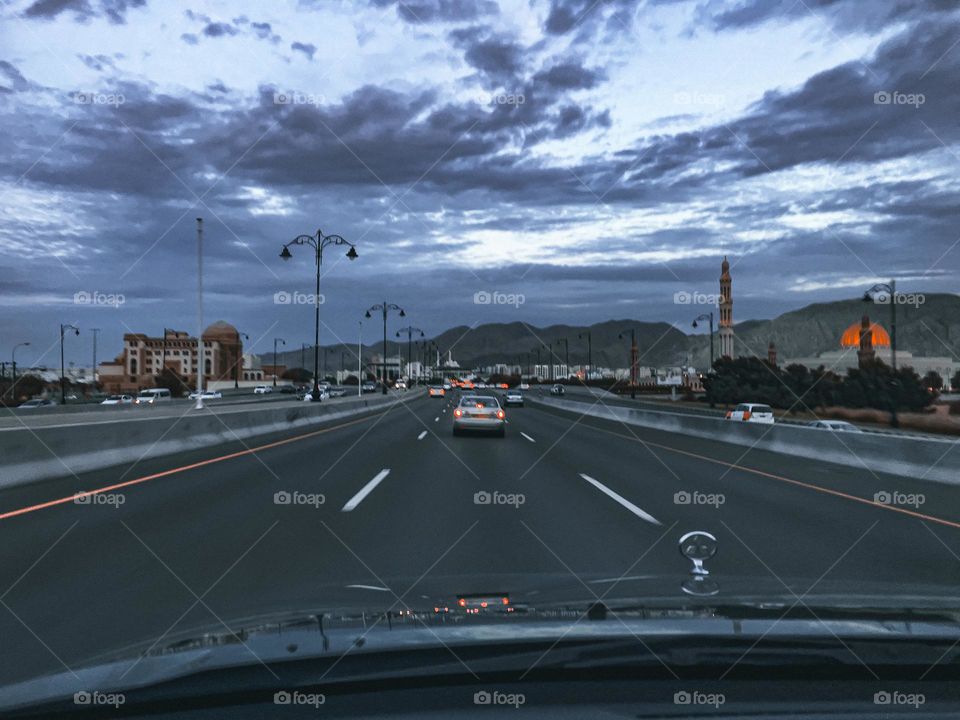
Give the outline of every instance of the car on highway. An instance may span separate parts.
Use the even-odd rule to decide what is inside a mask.
[[[726,419],[734,421],[747,422],[766,424],[771,424],[775,422],[773,411],[769,405],[756,403],[740,403],[725,414]]]
[[[345,396],[347,392],[347,389],[342,387],[332,387],[327,390],[329,396],[332,398]]]
[[[522,391],[528,390],[531,388],[530,387],[529,383],[523,382],[522,381],[519,385],[519,389]]]
[[[504,406],[524,406],[524,398],[522,393],[518,390],[508,390],[504,395]]]
[[[125,394],[115,394],[109,396],[100,402],[100,405],[124,405],[133,404],[134,400],[133,396]]]
[[[377,391],[378,383],[370,381],[366,381],[361,385],[361,389],[362,393],[372,393]]]
[[[448,382],[444,382],[442,388],[446,391],[451,390],[453,386]]]
[[[565,393],[565,389],[563,385],[559,384],[554,384],[550,389],[550,395],[563,396]]]
[[[500,437],[505,437],[506,419],[504,411],[495,397],[486,395],[465,394],[460,400],[453,413],[452,424],[452,432],[455,436],[460,435],[466,431],[475,431],[495,434]]]
[[[272,387],[268,385],[257,385],[254,389],[254,394],[268,394],[273,392]]]
[[[847,421],[835,420],[816,420],[808,423],[806,427],[828,430],[836,432],[853,432],[858,433],[862,432],[861,428]]]
[[[205,400],[222,399],[222,393],[219,391],[214,391],[206,390],[201,392],[197,391],[192,392],[189,396],[189,398],[194,400],[198,399]]]
[[[319,401],[326,400],[330,398],[329,392],[323,386],[319,386]],[[313,401],[313,391],[312,389],[303,395],[301,399],[304,401],[310,402]]]
[[[52,407],[58,404],[52,400],[40,398],[34,398],[18,405],[18,408],[23,409],[33,409],[45,407]]]
[[[170,401],[172,397],[170,390],[166,388],[148,388],[140,391],[135,400],[136,405],[151,405],[160,402]]]
[[[407,383],[403,380],[397,380],[394,385],[394,389],[401,390],[406,390],[407,388]]]
[[[278,389],[281,394],[295,394],[297,391],[297,386],[290,384],[281,385]]]
[[[428,389],[428,397],[444,398],[446,393],[444,387],[440,386],[430,386]]]

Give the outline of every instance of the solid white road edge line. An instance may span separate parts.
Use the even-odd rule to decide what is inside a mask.
[[[642,519],[656,525],[663,525],[657,519],[647,513],[643,510],[593,478],[583,473],[579,473],[582,478],[593,485],[602,492]]]

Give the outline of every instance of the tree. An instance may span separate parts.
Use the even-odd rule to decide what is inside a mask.
[[[950,382],[952,390],[956,390],[960,389],[960,369],[952,377]]]
[[[183,392],[195,390],[195,384],[191,382],[169,367],[164,367],[158,375],[154,376],[154,385],[158,388],[165,388],[169,390],[172,396],[177,397],[182,396]]]
[[[928,388],[938,391],[942,390],[944,385],[943,378],[936,371],[930,370],[923,378],[922,383]]]
[[[309,382],[313,376],[312,372],[303,368],[288,368],[281,374],[280,378],[302,383]]]

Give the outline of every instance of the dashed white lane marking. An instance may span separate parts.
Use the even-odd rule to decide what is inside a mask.
[[[383,469],[343,506],[342,512],[349,512],[355,509],[376,487],[390,473],[390,469]]]
[[[427,433],[426,429],[419,434],[417,438],[418,440],[422,440],[427,434]]]
[[[360,584],[351,584],[346,586],[347,588],[371,590],[375,591],[390,592],[390,589],[385,587],[376,586]]]
[[[437,418],[436,416],[434,421],[437,422],[439,421],[439,415]]]
[[[656,525],[662,525],[659,521],[634,504],[624,498],[598,481],[587,475],[580,472],[580,476],[599,490],[642,519]]]
[[[527,433],[520,432],[521,435],[527,440],[532,443],[536,442],[533,438],[526,434]]]

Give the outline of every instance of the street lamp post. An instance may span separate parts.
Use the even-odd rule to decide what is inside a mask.
[[[64,335],[66,329],[74,329],[75,335],[79,336],[80,332],[77,326],[70,324],[64,324],[60,323],[60,348],[61,370],[60,380],[61,398],[61,404],[65,404],[65,380],[64,357]]]
[[[565,352],[565,359],[564,359],[567,375],[567,380],[569,377],[569,341],[567,337],[558,338],[555,342],[558,346],[562,343],[564,344]]]
[[[709,321],[710,338],[710,368],[712,372],[714,361],[714,315],[712,311],[711,312],[702,314],[695,318],[692,324],[693,329],[698,327],[698,321],[707,320]]]
[[[416,327],[410,326],[402,328],[396,332],[396,337],[399,338],[402,333],[406,333],[408,341],[407,364],[407,370],[408,376],[410,375],[411,355],[411,350],[413,333],[418,332],[421,338],[425,337],[425,332]]]
[[[588,359],[587,370],[585,379],[589,381],[592,370],[592,331],[586,331],[586,332],[578,335],[578,339],[581,339],[586,336],[588,347]]]
[[[97,358],[97,340],[98,334],[102,330],[99,328],[90,328],[93,335],[93,340],[92,375],[92,379],[93,393],[97,392],[96,378]]]
[[[371,306],[365,313],[365,318],[372,318],[371,311],[381,311],[383,324],[383,354],[382,393],[387,395],[387,316],[390,310],[394,310],[398,311],[399,317],[406,317],[405,311],[399,305],[385,302]]]
[[[241,351],[235,360],[234,365],[235,389],[239,389],[239,378],[243,361],[243,353]],[[244,339],[248,340],[250,339],[248,334],[238,331],[238,336]]]
[[[358,363],[358,372],[357,376],[358,384],[358,397],[362,396],[362,386],[365,379],[362,376],[362,320],[358,322],[358,349],[357,353]]]
[[[638,370],[637,366],[638,362],[638,350],[636,338],[636,328],[630,328],[631,342],[631,358],[630,373],[631,399],[636,399],[637,374]],[[620,333],[618,336],[619,340],[624,338],[625,333]]]
[[[16,400],[15,390],[16,380],[16,362],[15,357],[17,348],[24,346],[29,346],[31,342],[22,342],[15,345],[12,350],[11,362],[12,368],[12,384],[10,389],[11,395]]]
[[[897,302],[896,283],[895,279],[891,279],[889,283],[878,283],[874,285],[864,293],[863,300],[867,302],[874,301],[874,295],[880,293],[887,293],[889,297],[890,313],[891,365],[893,374],[894,390],[898,387],[896,350],[897,346],[897,333],[896,310]],[[897,396],[892,392],[891,403],[891,426],[895,428],[899,426],[897,411]]]
[[[324,235],[319,228],[315,237],[311,235],[300,235],[284,245],[280,255],[282,259],[287,260],[291,259],[290,245],[308,245],[315,249],[316,273],[316,280],[314,301],[315,309],[314,373],[313,378],[313,390],[311,396],[312,401],[320,401],[321,397],[319,385],[319,359],[318,355],[320,320],[320,284],[323,249],[330,245],[350,245],[345,257],[352,261],[358,257],[356,250],[354,245],[338,235]]]
[[[285,346],[285,341],[281,338],[274,338],[273,343],[273,387],[277,387],[277,346],[278,342]]]

